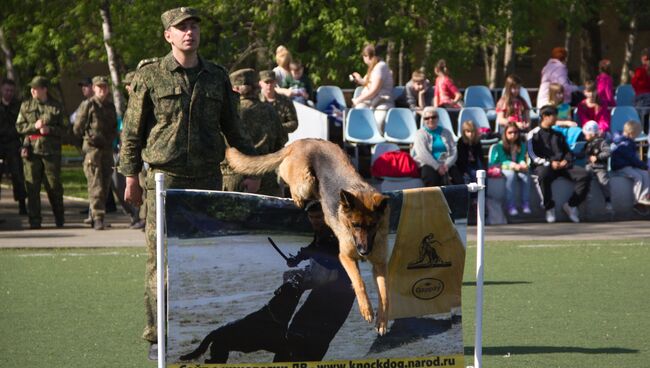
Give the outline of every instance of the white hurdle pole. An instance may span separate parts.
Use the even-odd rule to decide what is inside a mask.
[[[158,340],[157,344],[158,348],[158,368],[165,368],[165,347],[166,343],[165,338],[165,320],[164,305],[165,305],[164,276],[165,272],[164,253],[164,173],[155,173],[156,193],[156,228],[157,282],[157,334]]]
[[[476,174],[477,178],[477,183],[472,183],[468,184],[468,192],[478,192],[477,213],[477,248],[476,271],[476,297],[475,338],[474,363],[473,368],[481,368],[482,362],[482,320],[483,298],[483,261],[484,239],[485,200],[485,190],[486,170],[478,170]]]

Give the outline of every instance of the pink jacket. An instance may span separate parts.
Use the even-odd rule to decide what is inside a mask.
[[[614,93],[613,81],[611,76],[605,73],[600,73],[596,78],[597,92],[601,105],[605,107],[612,107],[616,106],[615,98]]]
[[[588,107],[585,99],[578,105],[577,109],[577,113],[580,126],[584,125],[587,121],[592,120],[597,121],[601,133],[609,132],[610,128],[610,122],[611,118],[610,113],[608,109],[602,105],[592,108]]]
[[[543,68],[541,74],[541,82],[537,97],[537,107],[540,108],[549,103],[549,87],[550,83],[557,83],[563,86],[564,90],[564,102],[569,103],[571,99],[571,94],[579,88],[572,84],[568,77],[568,69],[565,64],[558,60],[551,58]]]

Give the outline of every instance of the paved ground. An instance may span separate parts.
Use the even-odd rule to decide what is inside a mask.
[[[11,191],[4,187],[0,199],[0,248],[38,248],[67,247],[115,247],[144,246],[144,233],[138,230],[128,229],[129,217],[120,212],[108,214],[107,220],[111,227],[103,231],[96,231],[81,222],[88,215],[80,213],[89,206],[86,201],[66,198],[65,203],[66,225],[61,229],[56,228],[46,195],[42,195],[43,215],[43,228],[39,230],[29,230],[27,216],[18,216],[18,207],[11,197]],[[650,240],[650,229],[648,221],[626,221],[628,222],[572,223],[557,223],[553,224],[539,223],[513,224],[486,227],[486,240],[529,240],[538,239],[543,240],[635,239]],[[476,229],[472,225],[468,229],[468,240],[475,240]]]

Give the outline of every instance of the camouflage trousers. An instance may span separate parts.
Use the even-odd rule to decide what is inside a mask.
[[[83,166],[88,185],[88,197],[90,205],[91,215],[93,219],[103,219],[106,212],[105,205],[108,194],[109,196],[111,185],[111,178],[114,163],[113,158],[112,149],[91,149],[86,152]]]
[[[32,154],[28,158],[23,158],[23,162],[28,203],[27,207],[28,211],[30,225],[40,225],[42,221],[40,192],[41,184],[44,184],[50,204],[52,208],[56,223],[63,225],[64,220],[63,189],[61,181],[61,154],[49,155]]]
[[[277,176],[275,172],[271,172],[264,175],[261,179],[260,188],[257,193],[258,194],[281,197],[282,195]],[[222,190],[226,191],[243,192],[242,181],[244,180],[244,176],[239,174],[230,173],[223,175],[223,183]]]
[[[144,297],[146,324],[142,337],[146,340],[153,343],[157,342],[157,288],[156,243],[155,182],[155,173],[160,172],[165,173],[165,189],[195,189],[218,190],[222,187],[220,173],[207,177],[190,178],[175,176],[171,173],[153,169],[148,169],[144,186],[146,193],[146,220],[145,233],[147,252],[147,256],[145,276],[145,290]]]
[[[25,180],[24,181],[23,164],[20,155],[20,143],[11,141],[6,143],[0,143],[0,158],[4,161],[0,166],[0,177],[4,172],[8,172],[11,176],[14,201],[22,201],[26,199]]]

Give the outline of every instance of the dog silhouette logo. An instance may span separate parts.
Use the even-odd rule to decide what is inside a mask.
[[[421,242],[419,252],[418,259],[407,264],[407,269],[420,269],[427,268],[448,267],[452,266],[451,262],[447,262],[440,258],[436,249],[436,247],[442,247],[442,245],[439,241],[435,240],[433,233],[430,233],[424,237]]]

